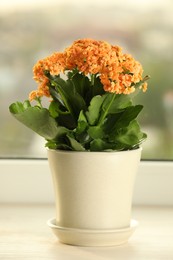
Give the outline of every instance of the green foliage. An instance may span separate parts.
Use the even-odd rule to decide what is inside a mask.
[[[100,116],[101,108],[105,98],[106,98],[106,95],[100,96],[101,95],[96,95],[98,96],[93,97],[86,113],[87,118],[90,125],[96,125],[98,120]]]
[[[143,107],[139,105],[134,106],[130,97],[130,95],[118,95],[104,91],[99,78],[95,75],[90,79],[77,71],[78,70],[74,70],[68,73],[68,79],[64,80],[58,76],[52,76],[46,72],[46,75],[49,79],[49,89],[53,100],[50,104],[49,108],[43,108],[40,99],[38,99],[38,104],[32,107],[28,100],[23,103],[19,102],[11,104],[10,111],[15,118],[28,127],[46,139],[46,146],[52,149],[57,149],[79,151],[115,151],[132,149],[136,149],[146,137],[146,134],[142,133],[136,118],[141,111]]]
[[[13,103],[10,107],[10,111],[18,121],[19,121],[34,131],[41,136],[48,140],[58,140],[65,134],[69,132],[69,130],[62,126],[58,126],[57,122],[56,121],[50,114],[48,109],[39,107],[40,106],[33,106],[35,107],[29,106],[25,107],[26,102],[23,104],[19,102],[15,103]]]

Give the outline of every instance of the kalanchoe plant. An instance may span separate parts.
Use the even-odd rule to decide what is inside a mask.
[[[55,53],[48,57],[39,61],[34,67],[34,79],[39,83],[38,90],[30,92],[29,99],[23,103],[19,102],[11,104],[10,111],[14,116],[18,120],[46,139],[46,145],[48,148],[55,149],[79,151],[114,151],[136,149],[146,138],[146,134],[142,132],[136,118],[143,108],[142,105],[133,105],[131,94],[139,89],[146,91],[147,87],[146,81],[149,77],[142,78],[142,65],[134,59],[130,54],[123,54],[121,48],[117,46],[113,46],[103,41],[97,41],[89,39],[84,39],[76,41],[62,53]],[[48,108],[42,106],[42,96],[48,97],[51,101]],[[31,105],[32,100],[36,100],[36,105]]]

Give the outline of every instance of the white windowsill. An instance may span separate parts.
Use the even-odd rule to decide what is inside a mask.
[[[51,176],[47,160],[22,160],[14,159],[10,160],[2,159],[0,161],[0,203],[54,203],[54,195]],[[173,205],[173,162],[155,161],[141,161],[135,184],[133,204],[138,205]]]
[[[83,259],[106,260],[110,259],[137,260],[159,260],[157,259],[169,260],[173,259],[173,249],[172,245],[173,237],[173,207],[134,207],[132,217],[138,221],[139,221],[139,225],[127,244],[115,247],[78,247],[65,245],[60,243],[46,223],[47,220],[55,216],[54,206],[48,205],[0,205],[1,218],[0,247],[0,258],[5,260],[10,259],[18,260],[21,259],[30,259],[34,260],[43,259],[51,260],[55,259],[68,260],[79,260]]]

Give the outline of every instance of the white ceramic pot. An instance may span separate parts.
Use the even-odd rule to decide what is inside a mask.
[[[141,148],[129,151],[113,152],[80,152],[70,151],[48,150],[48,159],[52,175],[55,193],[56,211],[56,219],[53,225],[59,227],[59,229],[67,229],[86,230],[91,230],[95,231],[100,230],[117,230],[128,229],[131,224],[131,207],[134,182],[141,155]],[[71,244],[76,244],[72,242],[68,242]],[[61,238],[62,242],[65,239]]]

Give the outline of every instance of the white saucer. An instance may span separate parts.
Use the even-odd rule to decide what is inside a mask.
[[[54,218],[49,220],[48,219],[47,225],[51,228],[53,232],[62,243],[81,246],[111,246],[120,245],[126,243],[138,225],[138,222],[135,220],[131,220],[130,227],[121,229],[107,230],[93,230],[83,229],[67,228],[56,225],[56,219]]]

